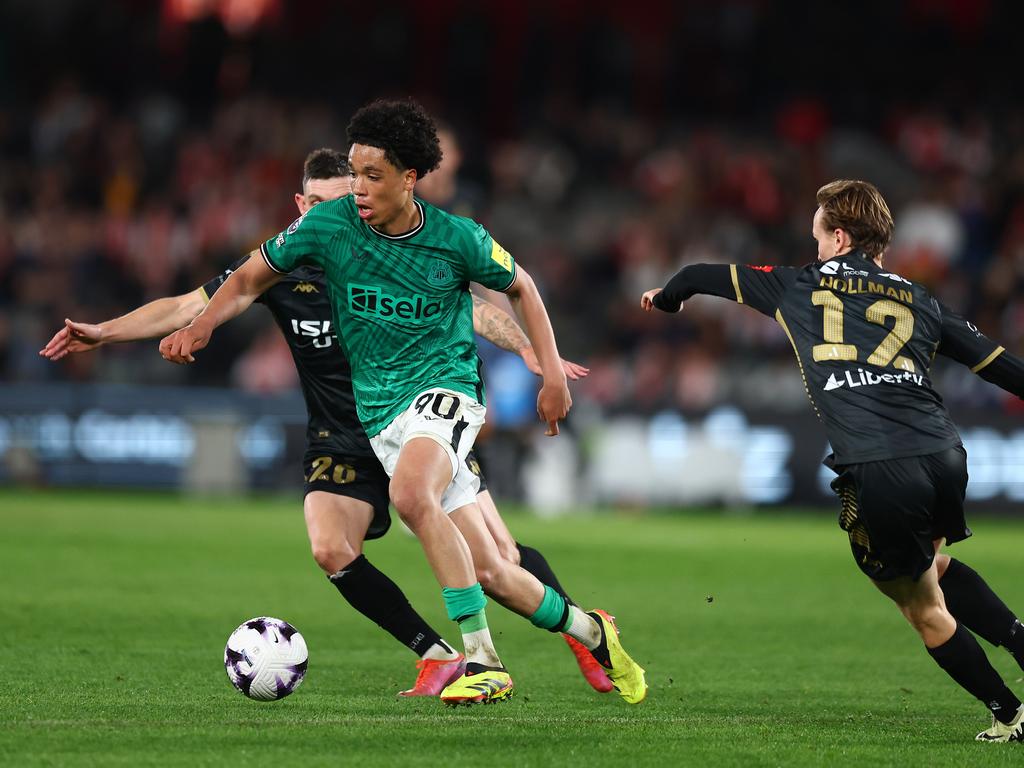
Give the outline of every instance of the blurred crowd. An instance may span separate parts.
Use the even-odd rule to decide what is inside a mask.
[[[435,204],[478,219],[534,275],[544,294],[564,356],[586,363],[593,373],[575,388],[576,398],[609,411],[703,410],[726,400],[753,408],[803,409],[806,400],[787,340],[773,322],[727,302],[693,300],[677,319],[639,312],[639,293],[661,284],[684,264],[701,261],[800,265],[815,258],[810,232],[815,190],[838,176],[869,179],[882,190],[898,223],[885,266],[931,287],[938,296],[1014,352],[1024,349],[1024,111],[884,100],[870,124],[846,122],[824,97],[781,96],[754,121],[664,113],[659,119],[611,100],[571,104],[554,98],[533,106],[511,131],[476,124],[464,111],[446,110],[444,99],[425,100],[444,127],[445,162],[418,190]],[[244,64],[228,56],[220,64],[222,96],[200,112],[179,93],[153,86],[113,96],[72,76],[60,77],[28,101],[0,109],[0,373],[4,381],[115,381],[232,385],[267,391],[294,386],[294,372],[280,336],[260,310],[226,326],[194,367],[177,368],[160,360],[155,343],[127,345],[50,364],[36,354],[66,318],[99,322],[152,299],[191,290],[292,221],[304,154],[317,146],[343,147],[346,118],[329,99],[294,98],[236,84],[247,77]],[[958,404],[1015,407],[992,388],[939,364],[935,373],[948,400]]]

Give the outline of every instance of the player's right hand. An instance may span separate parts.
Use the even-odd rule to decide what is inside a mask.
[[[159,347],[162,357],[166,360],[180,364],[192,363],[195,359],[193,353],[204,348],[208,344],[211,332],[207,331],[204,325],[194,322],[178,330],[161,340]]]
[[[93,350],[103,343],[101,326],[97,324],[79,323],[66,318],[65,324],[38,353],[52,361],[56,361],[71,353]]]
[[[538,414],[541,420],[547,422],[548,426],[545,432],[545,436],[557,436],[559,432],[558,421],[565,418],[571,408],[572,400],[566,382],[563,380],[559,382],[545,382],[538,395],[537,404]]]

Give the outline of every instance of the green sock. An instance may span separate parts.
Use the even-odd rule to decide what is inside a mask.
[[[483,612],[486,605],[486,598],[480,584],[477,583],[465,588],[457,588],[443,587],[442,593],[448,616],[450,620],[459,621],[465,617]]]
[[[562,631],[569,617],[569,605],[564,597],[549,586],[545,586],[545,591],[541,603],[533,615],[528,618],[536,626],[554,632]]]
[[[488,628],[485,611],[481,610],[480,612],[468,615],[459,622],[460,629],[463,634],[467,634],[473,632],[477,632]]]

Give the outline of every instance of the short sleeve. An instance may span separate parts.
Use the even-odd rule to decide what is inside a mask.
[[[503,248],[482,226],[477,225],[472,235],[466,255],[468,279],[496,291],[506,291],[514,282],[516,274],[516,264],[510,253]]]
[[[319,265],[321,242],[320,232],[321,218],[315,214],[319,206],[315,206],[297,219],[286,229],[261,245],[260,252],[267,265],[275,272],[286,274],[305,264]]]

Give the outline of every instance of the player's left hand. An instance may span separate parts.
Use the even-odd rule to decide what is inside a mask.
[[[206,331],[205,326],[194,323],[178,330],[161,340],[159,347],[162,357],[168,361],[180,364],[192,363],[195,359],[192,353],[202,349],[209,343],[210,332]]]
[[[544,434],[548,436],[555,436],[559,434],[558,421],[564,419],[570,410],[572,403],[572,399],[565,381],[553,382],[546,381],[539,392],[537,402],[537,411],[541,420],[547,422],[548,426]]]
[[[569,361],[564,359],[560,359],[563,371],[568,379],[574,381],[581,379],[589,374],[589,368],[583,366],[577,363]],[[532,373],[539,376],[543,375],[539,362],[532,347],[523,347],[520,351],[520,355],[526,366]]]
[[[657,288],[644,292],[641,298],[641,307],[644,311],[649,312],[656,308],[654,302],[655,297],[662,293],[663,289],[661,288]],[[680,302],[679,307],[671,311],[679,312],[683,307],[683,303]]]

